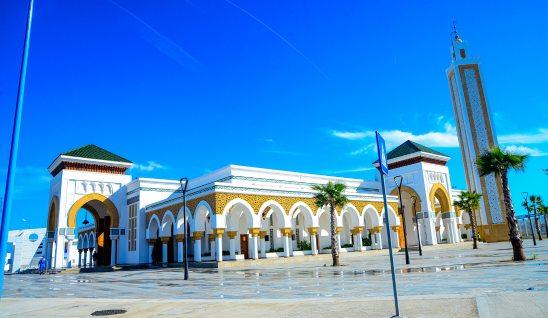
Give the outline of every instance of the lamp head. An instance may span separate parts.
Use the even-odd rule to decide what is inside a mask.
[[[181,189],[182,187],[183,192],[185,192],[187,188],[188,184],[188,178],[186,177],[184,177],[180,179]]]
[[[394,177],[394,181],[397,187],[400,188],[402,184],[403,181],[403,177],[400,175]]]

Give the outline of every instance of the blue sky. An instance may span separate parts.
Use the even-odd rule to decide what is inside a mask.
[[[452,156],[449,165],[454,186],[464,189],[465,185],[445,70],[449,62],[449,37],[452,21],[456,19],[461,36],[467,41],[469,54],[481,58],[486,91],[501,144],[532,154],[525,173],[511,175],[511,188],[516,202],[522,190],[548,197],[544,168],[548,168],[548,59],[547,4],[543,1],[505,3],[486,1],[438,1],[418,4],[363,1],[195,1],[147,1],[107,0],[85,1],[36,1],[12,223],[13,228],[45,226],[48,206],[49,177],[46,168],[59,153],[92,142],[138,163],[132,175],[164,178],[195,177],[229,163],[373,179],[370,163],[374,160],[371,131],[380,129],[393,147],[409,137]],[[26,1],[4,1],[0,3],[0,177],[4,186],[26,12]]]

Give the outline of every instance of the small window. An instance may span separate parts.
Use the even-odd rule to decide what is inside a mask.
[[[460,54],[461,58],[466,58],[466,53],[464,49],[460,49]]]
[[[38,235],[35,233],[31,233],[33,234],[30,234],[28,238],[30,242],[34,242],[38,240]]]

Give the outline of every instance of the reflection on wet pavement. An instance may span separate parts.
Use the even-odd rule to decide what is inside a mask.
[[[40,275],[8,275],[5,280],[5,297],[68,297],[117,298],[238,299],[265,298],[274,299],[328,297],[346,297],[391,296],[390,272],[386,255],[371,255],[366,253],[342,256],[344,266],[337,268],[326,266],[321,262],[267,265],[259,268],[239,269],[190,269],[190,281],[184,281],[181,268],[118,271],[114,272]],[[528,255],[537,254],[537,259],[522,263],[508,262],[509,253],[507,248],[501,248],[505,243],[481,245],[481,251],[473,251],[463,247],[427,251],[422,258],[412,253],[412,266],[404,267],[401,253],[395,254],[399,263],[396,268],[400,295],[448,294],[461,293],[478,294],[503,291],[526,290],[530,288],[537,290],[548,290],[546,279],[547,250],[548,244],[527,249]]]

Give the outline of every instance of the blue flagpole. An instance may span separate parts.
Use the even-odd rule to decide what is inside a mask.
[[[21,67],[18,90],[11,144],[4,199],[0,227],[0,264],[2,268],[0,275],[0,300],[2,296],[4,276],[4,267],[7,250],[7,242],[12,204],[12,189],[14,184],[16,163],[18,152],[20,130],[23,106],[27,67],[33,11],[34,4],[34,0],[30,0],[28,7],[28,12],[25,37],[23,53]]]

